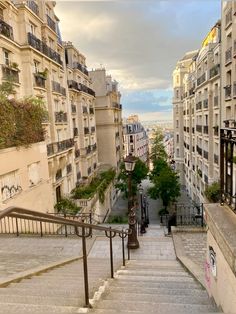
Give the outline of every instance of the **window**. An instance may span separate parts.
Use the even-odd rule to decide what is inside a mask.
[[[3,54],[4,52],[4,61],[5,65],[9,66],[10,64],[10,55],[9,51],[5,50],[4,50]]]
[[[49,37],[48,38],[49,47],[53,49],[54,47],[54,40]]]
[[[40,72],[39,71],[39,61],[38,63],[35,59],[34,61],[33,72],[36,73]]]
[[[30,22],[30,32],[34,35],[36,35],[36,26],[34,24]]]
[[[29,186],[33,186],[38,184],[39,183],[41,179],[40,174],[40,162],[36,162],[31,164],[28,166],[28,174],[29,182]]]
[[[2,201],[4,201],[11,198],[15,195],[19,193],[22,189],[20,185],[19,174],[18,176],[18,171],[16,170],[0,176],[0,190]]]
[[[176,120],[176,128],[180,127],[179,126],[179,120]]]
[[[179,143],[179,135],[177,133],[176,139],[176,143]]]

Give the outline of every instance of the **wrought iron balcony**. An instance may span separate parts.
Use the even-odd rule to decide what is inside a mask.
[[[76,90],[82,92],[84,92],[95,97],[95,92],[90,88],[83,84],[79,83],[75,82],[77,81],[72,80],[68,80],[68,87]]]
[[[78,136],[78,128],[74,127],[76,128],[73,129],[74,137]]]
[[[66,113],[62,111],[58,112],[55,112],[55,122],[58,123],[67,123],[67,113]]]
[[[56,31],[56,24],[53,20],[49,15],[46,15],[47,19],[47,24],[55,33]]]
[[[73,165],[69,164],[66,166],[67,174],[73,173],[72,172],[72,166]]]
[[[202,84],[202,83],[206,81],[206,73],[203,73],[197,80],[197,84],[198,86]]]
[[[74,69],[78,69],[79,70],[83,73],[88,76],[88,71],[85,65],[80,64],[79,62],[75,62],[73,66]]]
[[[8,66],[6,65],[2,65],[2,76],[3,80],[10,81],[11,81],[15,83],[19,83],[19,70]]]
[[[36,73],[34,74],[35,86],[43,88],[47,87],[45,86],[46,78],[39,74],[40,73]]]
[[[90,133],[89,128],[90,127],[84,127],[84,134],[89,134]]]
[[[72,103],[71,108],[72,113],[76,113],[76,105],[73,105]]]
[[[0,19],[0,35],[2,35],[12,40],[14,40],[13,32],[13,28],[8,24],[4,21]]]
[[[213,66],[209,71],[209,77],[212,78],[219,74],[220,74],[220,64],[217,64]]]
[[[47,155],[50,156],[57,153],[65,151],[74,147],[74,139],[68,139],[66,140],[52,143],[47,145]]]
[[[59,93],[65,96],[66,96],[66,89],[60,85],[61,84],[55,81],[52,81],[52,88],[53,92]]]
[[[46,45],[46,44],[31,33],[28,33],[28,44],[34,48],[39,51],[52,60],[56,62],[62,66],[63,64],[60,54],[55,51]]]
[[[32,11],[38,16],[39,16],[39,8],[36,2],[32,0],[28,0],[26,3],[27,5],[31,10]]]

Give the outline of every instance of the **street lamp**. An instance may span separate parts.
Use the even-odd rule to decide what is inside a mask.
[[[145,220],[144,211],[143,196],[143,188],[141,184],[139,186],[140,201],[141,217],[140,232],[141,234],[146,233],[145,226]]]
[[[125,166],[125,168],[128,174],[128,214],[129,230],[132,232],[128,234],[128,240],[127,247],[130,249],[134,249],[139,248],[139,243],[137,237],[136,222],[137,224],[135,209],[133,206],[133,202],[131,192],[131,179],[132,173],[134,169],[136,160],[134,156],[131,155],[133,154],[129,154],[124,160]]]

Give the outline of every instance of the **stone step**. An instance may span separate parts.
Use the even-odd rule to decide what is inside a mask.
[[[101,300],[96,306],[96,307],[104,310],[109,309],[116,309],[120,311],[133,310],[138,310],[144,313],[155,313],[162,314],[177,313],[186,314],[210,312],[210,313],[217,312],[217,309],[210,305],[188,304],[165,303],[144,302],[137,300],[132,301],[128,301],[122,300],[122,302],[119,300]]]
[[[126,309],[125,312],[123,310],[111,309],[102,309],[97,308],[90,310],[89,313],[104,314],[142,314],[140,313],[144,314],[147,313],[141,310],[139,311],[138,309],[134,310],[132,310]],[[175,310],[171,311],[170,310],[167,312],[155,312],[155,311],[152,313],[168,314],[190,314],[190,312],[176,312]],[[201,312],[201,314],[212,314],[212,312]],[[219,314],[225,314],[222,312],[216,312]]]
[[[130,281],[130,282],[133,281],[140,282],[138,281],[149,282],[196,282],[194,281],[196,280],[189,276],[190,277],[185,277],[167,276],[161,276],[143,275],[139,275],[138,273],[136,274],[131,275],[127,274],[120,274],[116,275],[116,279],[120,279]]]
[[[117,274],[122,275],[127,275],[131,276],[135,275],[142,276],[164,276],[162,277],[166,276],[185,277],[189,277],[193,278],[185,271],[186,272],[182,271],[184,270],[176,272],[175,270],[171,271],[163,270],[151,270],[131,269],[117,270]]]
[[[134,266],[147,267],[148,269],[149,265],[160,267],[158,266],[168,267],[181,268],[183,269],[181,265],[176,259],[174,260],[158,260],[154,259],[152,260],[148,260],[150,261],[144,260],[131,260],[127,262],[127,266],[133,265]]]
[[[196,295],[186,296],[173,295],[170,290],[169,295],[156,295],[154,299],[152,294],[148,294],[148,290],[144,289],[143,290],[143,291],[139,293],[129,293],[129,290],[124,293],[107,291],[103,296],[103,300],[118,300],[121,302],[128,300],[129,302],[138,300],[144,302],[154,303],[159,304],[165,303],[186,304],[195,304],[208,305],[210,301],[207,295],[201,296]]]
[[[78,298],[78,295],[81,294],[81,288],[83,292],[83,285],[72,288],[68,287],[66,289],[63,287],[57,287],[57,289],[53,289],[45,287],[46,286],[34,287],[33,290],[31,286],[27,287],[29,288],[22,286],[24,287],[17,285],[15,286],[15,287],[11,285],[10,287],[2,288],[0,288],[0,296],[5,295],[17,295],[22,296],[26,295],[31,296],[36,296],[61,297],[65,297]]]

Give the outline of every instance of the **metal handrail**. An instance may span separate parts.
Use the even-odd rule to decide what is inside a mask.
[[[2,223],[1,220],[5,218],[10,218],[15,219],[16,233],[19,237],[19,224],[18,220],[21,219],[39,222],[40,228],[41,236],[43,236],[42,222],[48,223],[59,224],[67,226],[74,226],[76,235],[82,239],[83,262],[84,276],[84,285],[85,303],[85,307],[91,308],[89,301],[89,290],[88,273],[87,256],[86,243],[86,239],[92,235],[92,230],[97,230],[104,231],[106,236],[110,241],[110,256],[111,278],[115,277],[114,276],[113,259],[113,254],[112,239],[117,235],[121,238],[122,242],[122,250],[123,266],[125,266],[125,251],[124,240],[132,231],[129,229],[125,231],[118,229],[96,225],[90,223],[86,223],[69,219],[62,217],[57,216],[46,213],[37,212],[32,210],[27,209],[18,207],[10,207],[0,212],[0,223]],[[128,248],[128,260],[130,257],[130,253]]]

